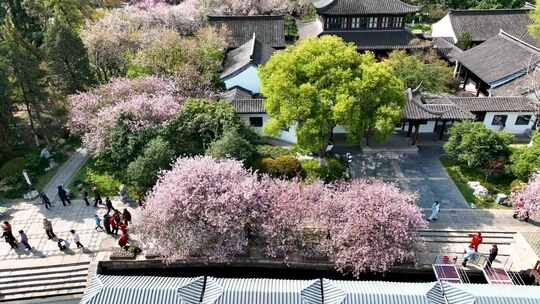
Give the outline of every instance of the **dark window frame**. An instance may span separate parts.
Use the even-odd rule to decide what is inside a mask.
[[[515,124],[517,126],[527,126],[529,125],[531,120],[532,120],[532,115],[528,114],[524,115],[518,115],[516,119]],[[527,120],[526,121],[526,123],[524,123],[520,122],[520,119],[524,119],[523,121]],[[529,118],[524,118],[524,117],[528,117]]]
[[[264,123],[264,121],[263,117],[259,116],[252,116],[254,117],[249,117],[249,125],[252,127],[263,127]]]
[[[508,115],[504,114],[497,114],[499,115],[494,115],[491,124],[493,126],[506,126],[506,123],[508,119]],[[499,121],[496,120],[499,118]]]

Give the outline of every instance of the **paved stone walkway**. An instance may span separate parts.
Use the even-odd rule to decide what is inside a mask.
[[[434,201],[437,200],[441,202],[441,208],[446,209],[467,209],[469,206],[461,193],[447,173],[439,159],[442,151],[437,147],[422,147],[418,153],[401,153],[397,152],[367,153],[354,155],[351,167],[353,176],[358,178],[363,177],[377,178],[390,182],[396,182],[402,189],[418,193],[419,197],[419,206],[422,208],[430,208]]]
[[[39,199],[29,202],[22,202],[11,204],[9,213],[2,219],[9,221],[12,225],[15,236],[18,238],[17,230],[23,230],[28,234],[30,244],[33,248],[32,252],[22,249],[12,250],[6,242],[0,242],[0,269],[15,267],[21,264],[12,262],[15,261],[25,260],[25,267],[38,266],[45,264],[71,263],[95,258],[100,250],[106,250],[116,246],[116,239],[94,229],[95,225],[94,217],[96,213],[102,218],[106,211],[104,205],[96,208],[84,204],[82,200],[76,199],[72,200],[72,205],[64,207],[57,197],[57,186],[66,184],[77,170],[85,163],[88,157],[84,150],[79,150],[61,167],[44,189],[53,203],[53,208],[46,210]],[[48,239],[43,229],[42,222],[46,216],[52,223],[55,234],[69,242],[71,240],[69,230],[74,229],[79,234],[81,242],[86,248],[82,250],[76,248],[75,244],[70,244],[70,249],[65,252],[59,251],[56,242]],[[135,217],[136,213],[131,206],[127,206],[117,200],[112,199],[116,209],[121,210],[128,208]]]

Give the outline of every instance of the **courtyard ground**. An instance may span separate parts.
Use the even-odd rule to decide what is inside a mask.
[[[402,189],[417,193],[419,197],[419,206],[422,208],[430,208],[434,201],[437,200],[441,203],[441,208],[446,209],[465,209],[470,208],[461,193],[445,170],[440,160],[442,153],[442,149],[437,146],[421,146],[418,151],[412,151],[402,152],[398,151],[388,152],[382,152],[376,151],[353,155],[353,161],[351,167],[351,172],[354,178],[376,178],[391,182],[397,183]]]

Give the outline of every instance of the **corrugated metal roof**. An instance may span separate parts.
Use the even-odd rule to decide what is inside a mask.
[[[427,295],[436,283],[401,283],[377,281],[341,281],[329,280],[334,285],[344,291],[346,296],[342,304],[377,304],[381,303],[388,304],[444,304],[444,302],[434,302],[428,299]]]
[[[196,278],[160,277],[150,276],[110,276],[97,274],[91,280],[91,284],[88,288],[80,303],[83,304],[139,304],[195,304],[199,302],[203,289],[203,284],[199,284],[204,278]],[[195,285],[190,286],[193,282]]]
[[[540,303],[540,287],[536,286],[503,285],[497,284],[488,285],[484,284],[451,284],[455,288],[459,289],[470,294],[477,299],[476,300],[475,304],[536,304]]]
[[[223,287],[223,292],[221,296],[213,302],[208,301],[205,294],[203,301],[204,303],[223,304],[313,304],[320,304],[320,302],[309,302],[302,294],[301,292],[319,280],[290,280],[268,279],[243,279],[221,278],[214,278],[213,281]]]
[[[434,284],[432,289],[428,293],[428,298],[435,303],[461,304],[475,304],[475,298],[470,294],[456,287],[458,285],[446,282],[447,281],[443,281]]]

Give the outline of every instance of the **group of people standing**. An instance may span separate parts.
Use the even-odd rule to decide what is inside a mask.
[[[105,197],[105,203],[103,203],[102,197],[96,187],[92,188],[94,196],[93,204],[96,208],[100,205],[105,205],[107,212],[102,218],[96,213],[94,217],[95,221],[95,230],[105,232],[112,235],[118,236],[121,230],[121,235],[118,242],[120,247],[125,248],[129,245],[129,240],[128,227],[132,220],[131,214],[126,208],[121,212],[114,208],[112,201],[109,197]],[[52,223],[48,218],[43,218],[43,228],[49,240],[53,240],[57,242],[58,247],[62,252],[69,247],[69,243],[55,234]],[[5,220],[2,225],[3,235],[6,242],[10,245],[12,249],[19,249],[19,243],[13,234],[11,224]],[[70,194],[60,185],[57,189],[57,193],[58,197],[64,206],[68,206],[72,204]],[[69,233],[72,243],[79,248],[84,248],[79,235],[73,228]],[[32,251],[32,248],[29,243],[28,237],[24,231],[19,231],[20,242],[27,250]],[[43,192],[39,192],[39,197],[46,209],[50,209],[52,205],[51,201],[47,195]],[[81,189],[81,196],[86,206],[91,206],[89,192],[85,189]]]
[[[466,267],[469,260],[478,255],[478,251],[479,247],[483,242],[483,238],[481,232],[477,232],[476,234],[468,234],[471,238],[470,242],[468,246],[465,250],[465,252],[462,264],[463,267]],[[491,267],[498,254],[498,246],[495,244],[493,244],[486,261],[486,267]]]

